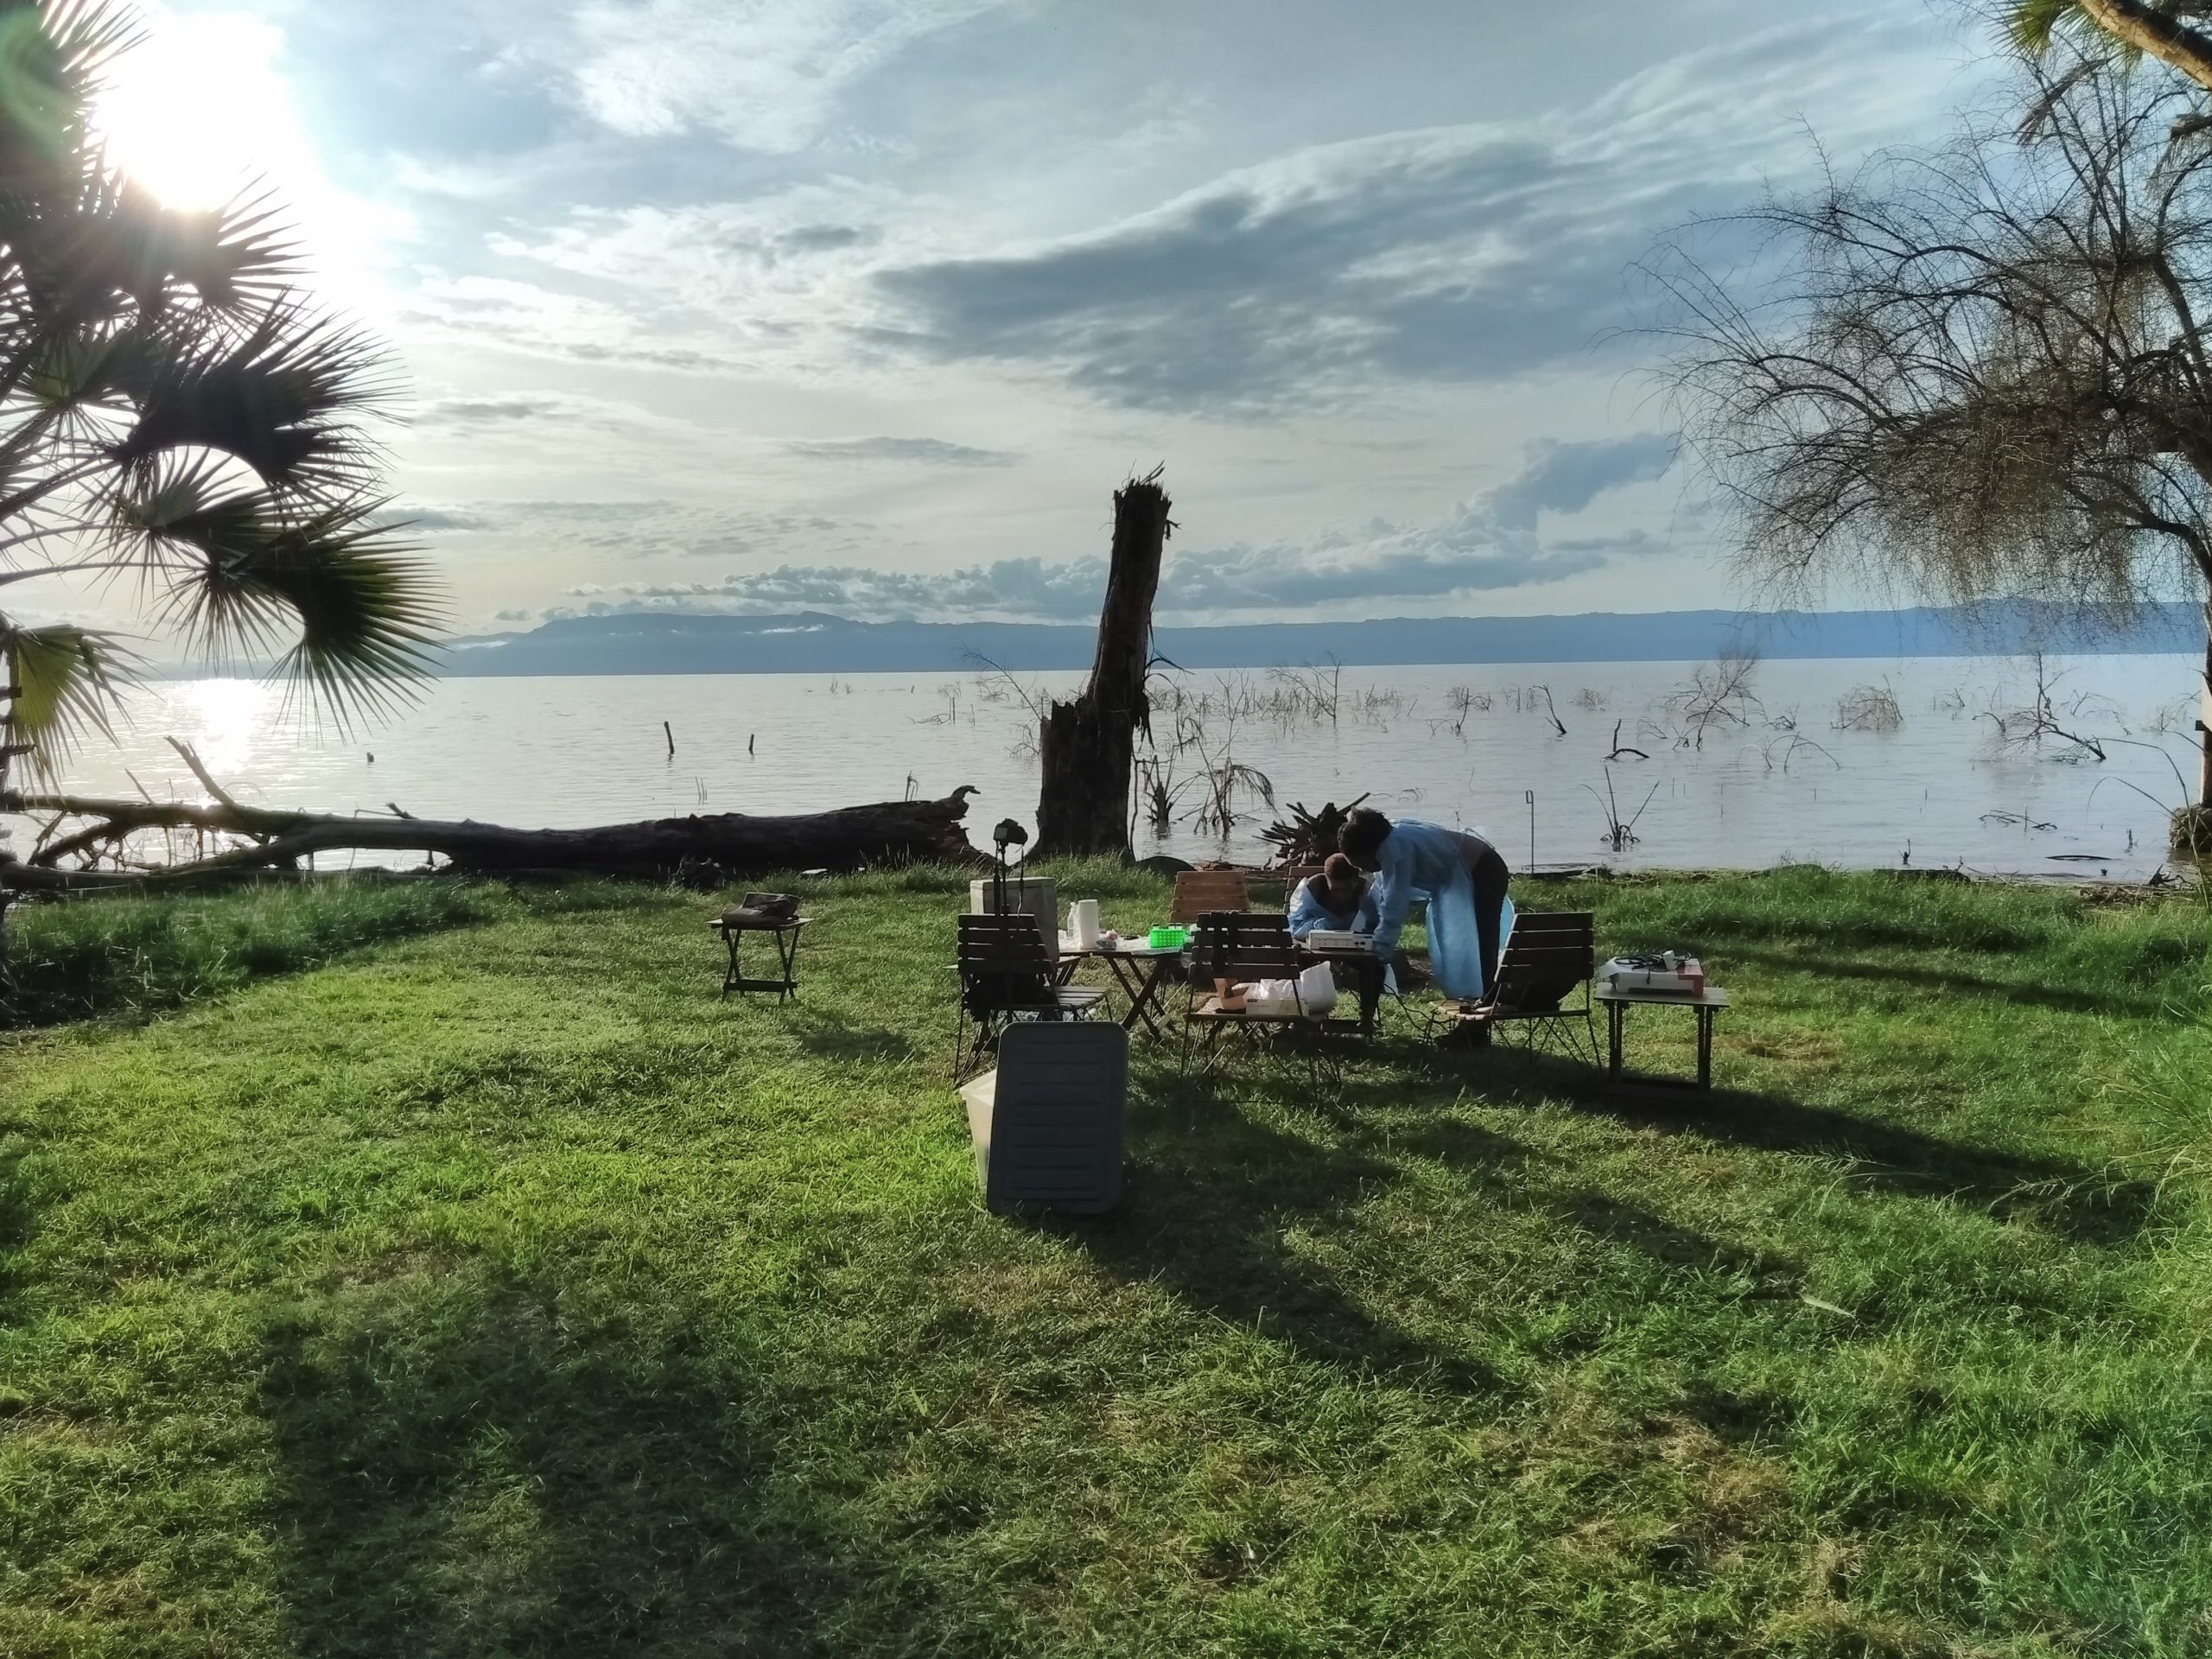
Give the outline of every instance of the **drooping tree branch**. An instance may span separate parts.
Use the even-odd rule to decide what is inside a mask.
[[[1879,156],[1855,175],[1681,232],[1646,264],[1662,301],[1661,330],[1678,343],[1672,382],[1688,437],[1733,517],[1742,567],[1766,591],[1803,597],[1833,576],[1897,586],[1953,603],[2018,595],[2113,610],[2212,580],[2212,143],[2175,142],[2174,122],[2196,111],[2198,88],[2123,72],[2104,42],[2082,54],[2061,46],[2024,65],[2017,103],[1967,118],[1947,147]]]

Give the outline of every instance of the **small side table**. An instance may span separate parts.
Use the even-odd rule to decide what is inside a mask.
[[[795,976],[795,959],[801,932],[810,918],[796,915],[783,922],[739,922],[726,917],[713,918],[708,925],[721,936],[728,948],[728,965],[720,996],[726,998],[733,989],[741,993],[775,991],[779,1003],[796,995],[799,985]],[[773,950],[777,977],[748,976],[744,973],[741,957],[742,941],[747,934],[768,934]]]
[[[1697,1076],[1694,1084],[1686,1079],[1643,1077],[1637,1081],[1703,1090],[1711,1088],[1711,1058],[1713,1026],[1719,1011],[1732,1006],[1727,991],[1709,985],[1701,992],[1617,988],[1603,984],[1593,991],[1593,1000],[1607,1008],[1609,1042],[1609,1077],[1616,1081],[1623,1078],[1624,1023],[1628,1008],[1636,1006],[1688,1007],[1695,1013],[1697,1026]]]

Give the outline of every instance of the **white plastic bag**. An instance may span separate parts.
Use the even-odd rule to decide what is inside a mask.
[[[1273,979],[1254,982],[1249,987],[1248,1007],[1252,1012],[1279,1015],[1300,1014],[1313,1018],[1321,1018],[1334,1009],[1338,996],[1327,963],[1318,963],[1304,970],[1297,980]]]
[[[1329,963],[1320,963],[1308,967],[1300,974],[1298,982],[1299,998],[1305,1014],[1316,1018],[1325,1016],[1335,1008],[1339,995]]]

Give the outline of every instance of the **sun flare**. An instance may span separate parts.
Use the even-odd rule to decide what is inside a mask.
[[[266,23],[242,16],[162,16],[154,19],[145,41],[117,63],[99,104],[99,120],[113,164],[168,205],[184,209],[215,208],[281,170],[296,154],[301,135],[289,87],[275,65],[283,46],[282,34]]]

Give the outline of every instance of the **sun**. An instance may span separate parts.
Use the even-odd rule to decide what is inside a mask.
[[[111,163],[169,207],[190,210],[218,207],[283,169],[297,154],[302,137],[289,86],[276,65],[283,45],[282,33],[260,20],[236,16],[181,16],[158,13],[149,19],[146,40],[115,65],[98,103],[97,118]]]

